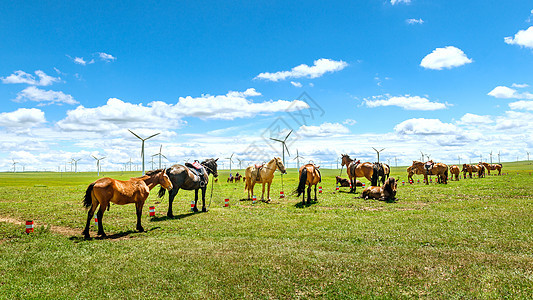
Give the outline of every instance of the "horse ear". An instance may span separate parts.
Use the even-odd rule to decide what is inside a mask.
[[[218,158],[214,160],[216,161],[214,162],[218,161],[219,158]]]

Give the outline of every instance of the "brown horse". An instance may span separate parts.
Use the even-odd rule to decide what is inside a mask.
[[[336,176],[336,185],[338,185],[340,187],[350,187],[350,181],[347,179],[339,177],[341,176]],[[356,186],[361,187],[363,186],[363,183],[361,181],[357,180],[356,181]]]
[[[356,193],[356,183],[357,177],[364,177],[368,180],[372,182],[373,168],[373,164],[369,162],[360,163],[359,161],[355,161],[350,158],[348,154],[342,154],[341,166],[347,166],[347,174],[351,183],[352,187],[350,192]]]
[[[469,178],[472,178],[472,173],[477,173],[479,174],[480,169],[478,165],[463,164],[463,168],[462,171],[464,175],[464,179],[466,179],[466,175],[467,173],[469,174]]]
[[[489,164],[485,162],[482,163],[487,170],[487,173],[490,177],[490,171],[492,170],[496,170],[498,171],[498,175],[501,175],[502,164]]]
[[[454,165],[453,164],[450,168],[451,177],[453,178],[455,175],[455,181],[459,181],[460,170],[458,166]]]
[[[484,165],[481,162],[477,165],[478,169],[478,178],[482,178],[485,177],[485,169]]]
[[[251,165],[246,168],[245,173],[245,189],[248,193],[248,200],[250,200],[251,193],[253,197],[253,190],[256,183],[262,183],[262,193],[261,200],[264,201],[265,184],[268,184],[267,198],[270,202],[270,190],[275,171],[278,167],[282,174],[286,174],[286,170],[280,157],[275,157],[267,163],[263,165]]]
[[[377,199],[383,201],[396,201],[397,184],[397,180],[393,177],[389,177],[382,186],[371,186],[364,189],[362,193],[361,198],[368,199]]]
[[[318,167],[313,164],[307,164],[300,167],[299,172],[299,184],[297,190],[299,196],[303,194],[302,199],[302,204],[306,205],[305,196],[305,186],[308,185],[307,192],[307,199],[308,199],[307,203],[311,205],[311,186],[314,185],[315,196],[314,200],[317,201],[317,185],[321,180],[321,175]]]
[[[89,208],[88,213],[86,226],[83,233],[86,239],[90,238],[89,229],[90,223],[96,209],[100,206],[97,216],[98,220],[98,235],[102,236],[106,236],[103,229],[102,220],[105,209],[109,209],[110,202],[120,205],[135,203],[137,216],[137,224],[136,229],[141,232],[145,231],[141,225],[142,209],[145,201],[149,195],[151,189],[159,184],[166,189],[172,189],[172,184],[164,169],[161,169],[147,172],[143,177],[133,178],[127,181],[122,181],[109,178],[101,178],[90,184],[87,189],[83,201],[83,205],[87,208]]]
[[[413,169],[412,166],[409,166],[406,171],[407,171],[408,175],[408,181],[411,182],[411,181],[414,182],[413,175],[422,175],[425,173],[421,173],[418,169]]]
[[[412,167],[412,171],[414,169],[423,174],[424,174],[424,179],[427,185],[429,184],[428,177],[428,175],[437,175],[439,182],[442,183],[447,184],[448,182],[448,167],[446,164],[440,163],[434,163],[431,168],[427,169],[425,167],[425,163],[418,161],[413,161]]]

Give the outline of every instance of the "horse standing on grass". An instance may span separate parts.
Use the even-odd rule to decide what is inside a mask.
[[[372,182],[372,185],[377,185],[377,181],[375,182],[372,181],[373,169],[373,164],[368,162],[361,163],[357,161],[352,160],[347,154],[342,154],[341,166],[347,166],[347,174],[351,183],[352,187],[350,192],[356,193],[356,183],[357,177],[364,177],[368,180]]]
[[[416,168],[412,168],[412,166],[409,166],[406,170],[408,174],[408,181],[410,182],[414,182],[413,175],[423,175],[424,173],[420,171]]]
[[[462,171],[464,175],[464,179],[466,179],[466,174],[469,173],[469,178],[472,178],[472,173],[477,173],[479,174],[480,169],[478,165],[463,164],[463,168]]]
[[[314,200],[317,201],[317,185],[321,180],[321,175],[318,167],[313,164],[307,164],[299,168],[299,184],[297,190],[298,196],[302,195],[302,204],[306,205],[305,196],[305,187],[307,184],[307,194],[308,204],[311,204],[311,186],[314,185],[315,196]]]
[[[460,170],[458,166],[454,165],[453,164],[450,168],[450,171],[452,178],[455,177],[455,181],[459,181]]]
[[[286,170],[280,157],[275,157],[267,163],[263,165],[251,165],[246,168],[245,173],[245,189],[248,193],[248,200],[251,200],[250,196],[253,195],[253,191],[255,183],[262,183],[262,193],[261,200],[264,201],[265,184],[268,184],[267,198],[270,202],[270,190],[275,170],[279,169],[282,174],[286,174]]]
[[[442,183],[447,184],[448,182],[448,167],[446,164],[440,163],[436,163],[432,164],[432,167],[428,169],[425,168],[425,163],[418,161],[413,161],[412,168],[413,169],[411,170],[416,169],[423,174],[424,174],[424,178],[427,186],[429,184],[428,177],[428,175],[437,175],[439,182]]]
[[[207,209],[205,203],[205,196],[207,187],[209,180],[209,175],[213,174],[214,178],[218,177],[217,168],[217,159],[210,158],[200,163],[196,162],[193,164],[186,163],[186,166],[176,164],[169,168],[166,172],[170,179],[174,187],[169,192],[169,205],[167,213],[167,217],[172,218],[174,217],[172,207],[173,200],[178,193],[179,189],[190,190],[195,190],[195,199],[193,209],[194,212],[198,212],[197,204],[198,200],[198,192],[201,188],[202,194],[202,200],[203,204],[202,211],[206,213]],[[158,193],[159,199],[165,196],[165,189],[161,188]]]
[[[89,208],[86,226],[83,233],[86,239],[90,238],[89,229],[90,223],[96,209],[100,206],[97,216],[98,220],[98,235],[102,236],[106,236],[103,227],[102,222],[104,211],[109,208],[110,202],[120,205],[135,203],[137,216],[137,224],[136,229],[142,233],[144,229],[141,225],[142,208],[152,188],[159,184],[162,189],[172,189],[173,185],[163,168],[158,170],[150,171],[143,176],[124,181],[117,180],[110,178],[101,178],[90,184],[86,191],[83,201],[83,205],[87,208]]]
[[[498,171],[498,175],[501,175],[502,164],[489,164],[485,162],[482,163],[487,170],[488,175],[490,176],[490,171],[492,170],[496,170]]]

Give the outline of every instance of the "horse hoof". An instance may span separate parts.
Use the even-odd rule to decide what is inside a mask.
[[[142,227],[136,229],[140,232],[144,232],[144,228]]]
[[[204,207],[203,209],[202,207],[202,212],[207,212],[208,210]]]
[[[106,234],[103,232],[98,232],[98,235],[102,237],[106,237]]]
[[[193,207],[193,212],[195,212],[195,213],[199,211],[196,207],[194,209]]]
[[[174,215],[172,214],[167,214],[167,217],[172,219],[173,217],[174,219]]]

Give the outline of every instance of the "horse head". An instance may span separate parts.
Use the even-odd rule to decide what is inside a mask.
[[[383,186],[383,190],[390,195],[390,199],[395,199],[396,194],[397,190],[397,180],[393,177],[389,177],[385,182],[385,183]]]
[[[169,177],[166,172],[167,169],[163,169],[161,172],[159,184],[165,189],[170,191],[173,187],[172,183]]]
[[[208,174],[211,173],[215,178],[218,177],[217,164],[218,158],[216,159],[211,158],[206,160],[201,163],[207,170]]]
[[[341,166],[345,166],[346,164],[346,166],[352,161],[348,154],[341,154]]]
[[[277,167],[280,171],[283,174],[287,174],[286,169],[280,157],[274,157],[275,162]]]

